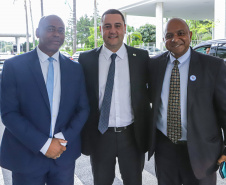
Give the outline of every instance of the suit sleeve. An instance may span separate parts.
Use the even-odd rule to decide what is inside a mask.
[[[224,143],[226,146],[226,66],[224,62],[221,62],[221,64],[219,68],[219,70],[216,81],[215,90],[215,97],[216,107],[216,111],[218,118],[218,120],[224,133]],[[226,147],[223,152],[224,155],[226,155]]]
[[[39,153],[41,148],[42,148],[46,141],[47,141],[48,137],[35,128],[31,122],[25,117],[22,115],[20,110],[21,102],[19,102],[18,92],[19,90],[17,86],[17,81],[15,75],[17,69],[16,68],[14,64],[15,61],[12,61],[8,60],[10,61],[5,61],[3,70],[2,74],[1,89],[1,113],[2,121],[8,131],[29,149],[35,153]]]
[[[85,80],[83,72],[81,67],[79,64],[80,70],[80,86],[78,87],[79,93],[80,91],[79,98],[79,102],[74,113],[74,115],[69,125],[69,127],[65,128],[62,129],[62,132],[65,138],[68,142],[67,146],[68,145],[70,145],[70,143],[74,141],[77,137],[80,137],[80,134],[82,129],[84,125],[87,120],[89,113],[89,106],[86,89],[85,84]]]

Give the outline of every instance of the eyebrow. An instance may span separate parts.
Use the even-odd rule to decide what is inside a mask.
[[[182,29],[180,30],[175,31],[175,32],[179,32],[182,31],[186,32],[187,31]],[[172,32],[166,32],[166,34],[170,33],[174,33]]]
[[[58,28],[59,29],[60,28],[65,29],[65,27],[60,26],[62,27],[57,27],[52,25],[48,25],[47,28],[50,27],[54,28]]]
[[[121,24],[123,23],[118,22],[120,23],[116,22],[118,23],[114,23],[114,25],[117,24],[123,25]],[[106,25],[113,25],[111,23],[105,23],[107,24],[103,24]]]

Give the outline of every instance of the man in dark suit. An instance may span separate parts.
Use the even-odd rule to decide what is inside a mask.
[[[196,52],[189,47],[192,35],[186,22],[181,19],[175,18],[168,21],[164,35],[165,46],[169,51],[159,56],[151,58],[149,65],[149,75],[150,97],[152,105],[152,112],[154,127],[156,130],[156,137],[152,142],[151,146],[156,145],[149,150],[150,157],[155,149],[156,172],[159,185],[216,185],[216,176],[217,164],[226,160],[226,152],[223,141],[222,130],[226,131],[226,67],[223,60]]]
[[[83,153],[90,156],[95,185],[109,185],[113,183],[115,175],[115,170],[116,158],[118,158],[119,167],[124,184],[131,185],[142,185],[142,172],[144,165],[144,154],[147,150],[147,134],[150,121],[150,106],[148,101],[147,86],[148,71],[147,70],[149,57],[148,52],[140,49],[136,49],[123,44],[123,39],[126,32],[126,27],[124,18],[120,11],[111,8],[102,15],[100,30],[103,36],[104,44],[99,48],[86,52],[80,54],[79,60],[84,70],[86,81],[88,96],[91,110],[90,115],[83,131]],[[110,84],[113,80],[111,91],[109,94]],[[112,71],[115,71],[112,78]],[[107,111],[108,116],[104,115]]]
[[[65,36],[65,27],[63,21],[57,15],[49,15],[41,18],[39,25],[36,31],[36,35],[39,39],[39,44],[33,51],[15,57],[5,61],[2,76],[1,114],[5,129],[1,146],[1,163],[2,167],[12,170],[13,185],[44,185],[45,183],[49,185],[73,185],[75,161],[81,154],[81,145],[80,132],[88,117],[89,109],[86,93],[84,76],[81,66],[59,53],[59,48],[63,44]]]

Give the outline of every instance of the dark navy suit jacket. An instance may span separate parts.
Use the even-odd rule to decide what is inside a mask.
[[[6,127],[3,136],[0,154],[1,166],[15,172],[30,172],[34,169],[46,164],[49,159],[42,154],[40,150],[46,142],[49,136],[51,119],[49,101],[45,83],[36,49],[28,53],[20,55],[5,61],[2,76],[2,82],[1,86],[2,90],[1,99],[1,114],[3,123]],[[75,161],[81,154],[81,147],[80,132],[88,117],[89,109],[85,86],[83,71],[79,63],[75,63],[61,54],[59,55],[61,76],[61,93],[59,111],[55,127],[55,133],[62,132],[67,142],[67,149],[55,162],[61,165],[66,165]]]
[[[148,137],[150,133],[152,136],[152,131],[149,131],[149,128],[152,127],[150,123],[151,119],[150,115],[151,109],[149,102],[148,95],[147,87],[148,75],[148,65],[149,57],[147,51],[131,47],[125,45],[127,50],[129,65],[130,78],[131,98],[131,105],[133,110],[134,116],[134,137],[138,147],[141,152],[147,152],[149,142]],[[100,116],[99,105],[99,81],[98,83],[99,75],[98,69],[99,63],[99,55],[102,47],[100,47],[80,54],[79,61],[82,66],[84,70],[86,81],[87,92],[90,104],[90,114],[82,133],[82,150],[83,154],[88,155],[92,154],[98,144],[98,140],[101,134],[98,130],[99,114]]]

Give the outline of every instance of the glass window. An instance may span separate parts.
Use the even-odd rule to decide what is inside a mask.
[[[206,47],[200,47],[195,49],[195,51],[205,54],[206,54],[206,48],[208,47],[204,46]]]
[[[215,55],[221,58],[226,59],[226,43],[220,43],[218,46],[217,51],[217,55]]]

